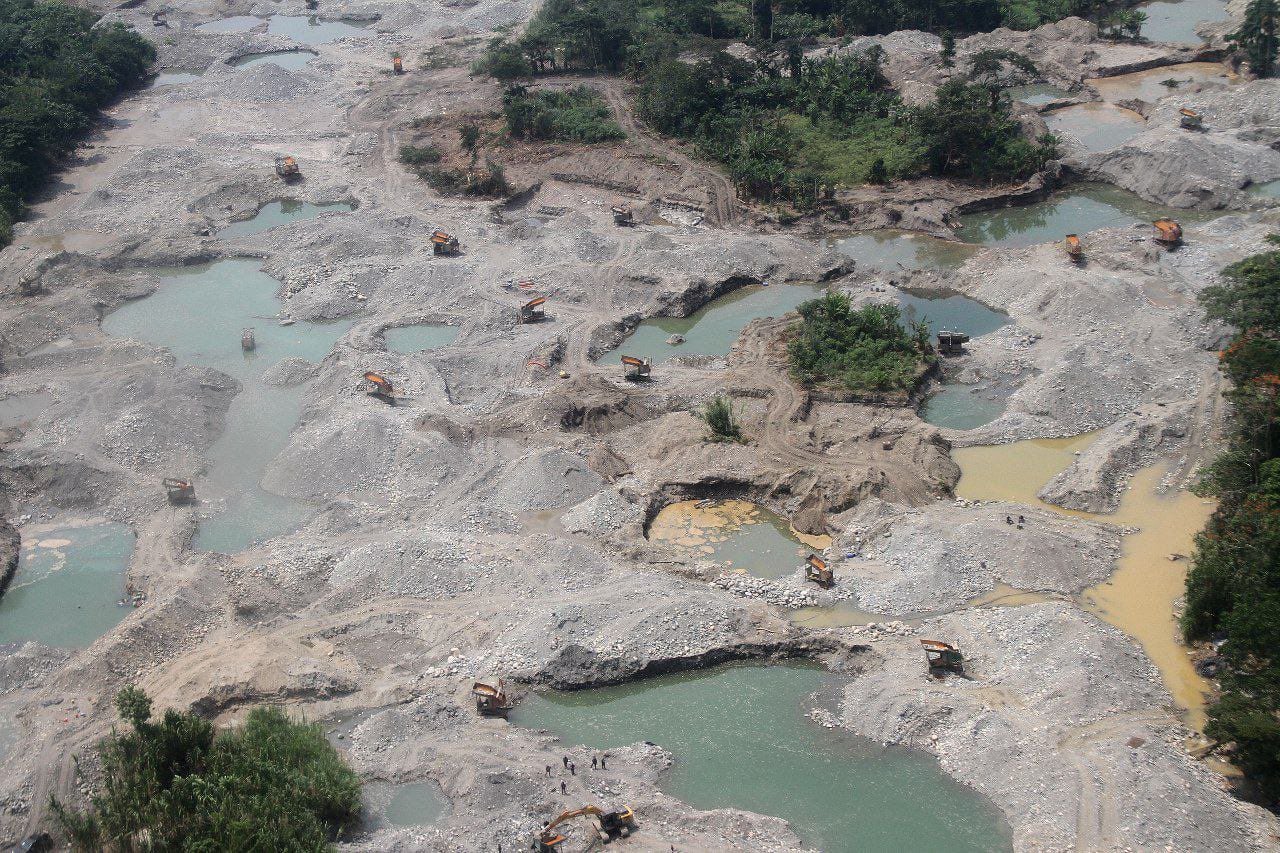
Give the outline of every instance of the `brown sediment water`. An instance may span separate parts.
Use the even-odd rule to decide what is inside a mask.
[[[1153,102],[1186,90],[1192,84],[1216,81],[1225,84],[1237,82],[1239,78],[1229,74],[1223,64],[1208,62],[1192,62],[1101,78],[1092,78],[1086,81],[1096,89],[1105,101],[1114,102],[1131,99],[1137,99]]]
[[[799,568],[806,550],[824,551],[831,543],[830,536],[802,534],[784,520],[759,505],[744,500],[726,500],[710,502],[688,500],[670,504],[661,510],[650,525],[648,538],[653,541],[662,541],[760,577],[777,579],[791,574]]]
[[[1158,492],[1164,466],[1154,465],[1137,472],[1122,496],[1117,512],[1106,515],[1067,510],[1040,501],[1035,495],[1050,479],[1069,465],[1074,453],[1088,446],[1094,435],[1084,435],[1069,439],[1033,440],[998,446],[957,449],[952,456],[963,472],[955,493],[963,498],[1020,502],[1071,515],[1140,529],[1124,537],[1118,567],[1110,579],[1083,592],[1082,603],[1089,610],[1137,640],[1160,671],[1165,684],[1177,704],[1186,711],[1186,723],[1199,731],[1205,723],[1204,704],[1209,684],[1197,674],[1180,639],[1175,607],[1184,593],[1187,563],[1196,535],[1212,513],[1212,504],[1182,490],[1164,494]]]

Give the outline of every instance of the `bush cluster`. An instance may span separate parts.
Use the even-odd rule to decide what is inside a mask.
[[[12,240],[12,224],[22,217],[27,202],[89,130],[99,110],[125,90],[138,86],[146,77],[156,55],[152,45],[119,23],[95,28],[98,15],[60,2],[36,2],[32,0],[0,0],[0,130],[0,247]]]
[[[278,709],[258,708],[251,711],[242,727],[217,734],[209,722],[193,714],[169,710],[157,721],[152,720],[151,701],[142,691],[128,687],[117,696],[116,705],[131,731],[112,734],[97,747],[103,772],[102,787],[87,812],[76,813],[53,801],[54,815],[78,851],[163,851],[323,851],[359,818],[361,803],[359,780],[327,741],[320,726],[293,721]]]
[[[1217,497],[1220,504],[1199,538],[1188,578],[1183,628],[1189,640],[1221,639],[1220,654],[1226,665],[1221,698],[1210,708],[1207,734],[1220,741],[1234,743],[1237,764],[1272,802],[1280,798],[1280,504],[1280,251],[1267,251],[1224,269],[1221,284],[1204,289],[1200,298],[1209,318],[1226,322],[1238,331],[1221,354],[1221,368],[1232,384],[1230,431],[1225,449],[1207,466],[1196,492]]]
[[[919,379],[922,367],[933,360],[927,325],[922,321],[905,329],[901,322],[899,309],[892,305],[873,305],[854,310],[848,295],[833,292],[799,306],[800,320],[789,330],[788,351],[791,373],[797,380],[808,384],[835,382],[852,391],[887,392],[912,389]]]
[[[504,115],[509,133],[513,138],[588,143],[597,143],[623,139],[626,135],[613,120],[609,109],[597,92],[585,86],[579,86],[566,91],[552,90],[531,91],[526,87],[517,85],[509,87],[503,98]]]

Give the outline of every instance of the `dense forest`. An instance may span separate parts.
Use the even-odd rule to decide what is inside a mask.
[[[44,185],[61,160],[69,154],[91,126],[99,109],[113,100],[122,91],[138,85],[146,76],[155,56],[153,46],[120,24],[96,27],[97,15],[59,2],[35,2],[31,0],[0,0],[0,247],[12,241],[12,224],[23,216],[26,201]]]
[[[785,202],[804,209],[835,188],[931,174],[982,180],[1023,179],[1058,154],[1053,137],[1028,142],[1012,115],[1006,86],[1036,77],[1036,67],[1025,58],[1005,50],[986,50],[968,59],[928,106],[907,107],[880,71],[884,53],[878,48],[815,59],[805,58],[798,39],[778,44],[752,62],[716,50],[694,65],[676,58],[681,48],[692,45],[693,7],[669,3],[659,8],[638,6],[631,0],[549,0],[517,41],[500,39],[491,44],[476,70],[509,82],[556,70],[601,70],[630,73],[640,81],[637,105],[640,116],[659,132],[692,141],[703,154],[722,163],[743,194],[769,202]],[[702,28],[723,36],[738,31],[717,25]],[[739,8],[723,2],[711,9]]]
[[[1230,431],[1226,447],[1204,473],[1197,491],[1219,498],[1219,507],[1198,539],[1193,565],[1188,577],[1184,629],[1189,640],[1219,640],[1224,693],[1210,709],[1207,734],[1220,741],[1235,743],[1235,761],[1271,802],[1280,798],[1280,601],[1280,251],[1269,251],[1243,260],[1223,271],[1223,283],[1206,289],[1201,296],[1208,317],[1226,322],[1239,331],[1221,355],[1222,370],[1232,383]]]

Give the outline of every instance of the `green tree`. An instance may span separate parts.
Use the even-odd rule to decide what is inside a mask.
[[[911,389],[919,379],[922,366],[933,359],[927,348],[927,327],[914,327],[909,331],[901,324],[899,309],[893,305],[871,305],[855,311],[848,296],[837,291],[799,305],[800,320],[788,330],[788,357],[792,376],[803,383],[834,381],[853,391],[897,391]],[[925,329],[923,343],[920,334],[921,328]]]
[[[249,851],[264,850],[323,851],[359,818],[360,788],[356,775],[345,766],[318,726],[292,721],[277,709],[254,708],[242,727],[216,735],[211,724],[193,714],[167,710],[158,722],[151,719],[149,698],[130,687],[117,696],[117,707],[132,730],[107,737],[98,747],[103,783],[89,810],[79,814],[52,800],[53,814],[78,851]]]
[[[461,147],[470,155],[469,170],[474,171],[478,155],[478,147],[481,134],[481,128],[474,123],[469,122],[459,126],[458,130]]]
[[[954,36],[950,30],[944,30],[941,35],[941,46],[940,55],[942,66],[948,68],[953,67],[956,51],[956,45]]]
[[[710,441],[720,441],[741,442],[743,438],[737,417],[728,398],[718,393],[707,403],[700,414],[701,419],[707,424]]]
[[[1251,0],[1239,29],[1228,37],[1233,48],[1244,52],[1252,70],[1259,77],[1269,77],[1273,72],[1280,46],[1277,40],[1277,19],[1280,15],[1277,0]]]

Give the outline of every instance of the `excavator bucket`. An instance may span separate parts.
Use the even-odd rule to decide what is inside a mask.
[[[815,554],[811,554],[807,557],[805,573],[807,581],[812,581],[824,588],[828,588],[834,585],[834,576],[833,572],[822,558]]]
[[[472,695],[476,702],[477,712],[483,716],[497,716],[506,717],[514,706],[514,702],[504,685],[501,678],[478,679],[472,686]]]
[[[1153,224],[1156,229],[1155,241],[1164,245],[1173,247],[1182,243],[1183,232],[1181,226],[1177,221],[1167,218],[1157,219]]]

